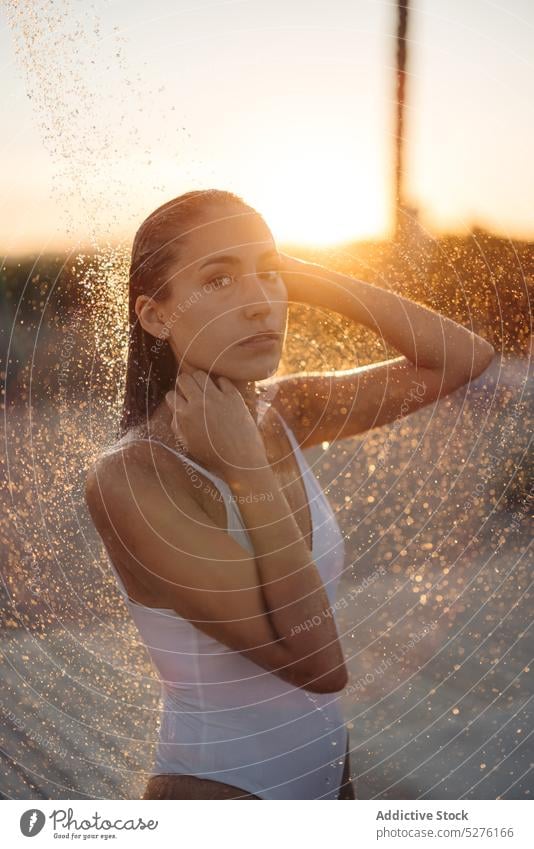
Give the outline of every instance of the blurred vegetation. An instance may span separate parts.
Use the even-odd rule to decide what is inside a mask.
[[[474,230],[468,237],[446,236],[439,239],[422,238],[401,242],[367,242],[345,245],[332,250],[307,250],[289,247],[288,252],[401,294],[429,307],[473,330],[492,343],[498,353],[520,356],[528,354],[532,327],[532,299],[534,292],[534,243],[504,240],[481,230]],[[354,340],[354,348],[359,364],[396,355],[394,351],[385,352],[381,341],[368,329],[363,327]],[[354,335],[350,321],[341,320],[336,316],[333,326],[334,335],[342,349]],[[313,321],[319,318],[311,316],[307,321],[307,331],[313,336]],[[356,363],[352,361],[339,367],[349,367]],[[308,363],[307,368],[320,367]]]
[[[505,240],[476,229],[468,236],[450,236],[434,239],[420,235],[402,242],[361,242],[344,244],[333,249],[305,249],[297,245],[279,245],[284,251],[403,294],[444,314],[471,328],[493,343],[498,352],[519,356],[528,352],[532,329],[530,307],[534,284],[534,243]],[[33,403],[53,397],[57,388],[56,351],[61,332],[69,329],[75,315],[78,319],[76,359],[68,374],[73,394],[84,391],[86,375],[99,356],[98,346],[94,344],[95,289],[84,285],[92,256],[59,255],[32,255],[4,259],[0,272],[0,383],[4,397],[6,383],[10,403],[30,398]],[[290,320],[295,320],[281,371],[348,367],[396,355],[394,351],[385,351],[382,342],[363,326],[356,334],[350,322],[333,313],[330,318],[295,304],[290,311]],[[306,360],[302,360],[302,336],[310,340]],[[291,338],[294,334],[296,354],[293,358]]]

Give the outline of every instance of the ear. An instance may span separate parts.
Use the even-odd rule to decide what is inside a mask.
[[[135,311],[138,317],[139,321],[144,330],[157,338],[162,338],[166,339],[169,334],[162,316],[162,312],[161,307],[156,300],[147,295],[139,295],[136,300],[135,305]]]

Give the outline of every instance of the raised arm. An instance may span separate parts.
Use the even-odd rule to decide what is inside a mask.
[[[372,330],[402,355],[379,363],[344,370],[298,373],[285,376],[276,381],[278,390],[275,403],[283,412],[303,447],[352,436],[383,425],[408,414],[448,394],[481,374],[491,362],[495,354],[493,346],[479,335],[440,313],[396,293],[338,272],[282,254],[283,272],[289,300],[332,310]]]

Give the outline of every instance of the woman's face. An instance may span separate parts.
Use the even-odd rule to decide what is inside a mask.
[[[180,246],[180,261],[169,269],[168,298],[160,303],[139,295],[135,308],[142,324],[156,339],[168,339],[182,370],[203,369],[213,376],[222,375],[235,380],[261,380],[273,374],[278,367],[287,328],[287,290],[281,274],[277,250],[272,235],[260,216],[244,209],[228,207],[213,209],[206,213],[199,224],[194,225]],[[273,332],[276,337],[245,344],[244,339],[263,331]]]

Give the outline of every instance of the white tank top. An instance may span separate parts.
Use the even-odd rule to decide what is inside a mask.
[[[337,799],[341,781],[348,737],[340,707],[339,693],[313,693],[292,685],[201,631],[172,609],[147,607],[130,599],[118,572],[108,558],[126,603],[161,680],[163,701],[158,743],[152,774],[186,774],[230,784],[265,799]],[[307,495],[312,519],[312,556],[322,580],[331,605],[335,602],[336,592],[345,557],[344,541],[335,516],[292,431],[280,417],[297,458]],[[246,550],[254,554],[253,547],[230,487],[223,479],[161,442],[167,448],[212,481],[225,501],[228,533]]]

